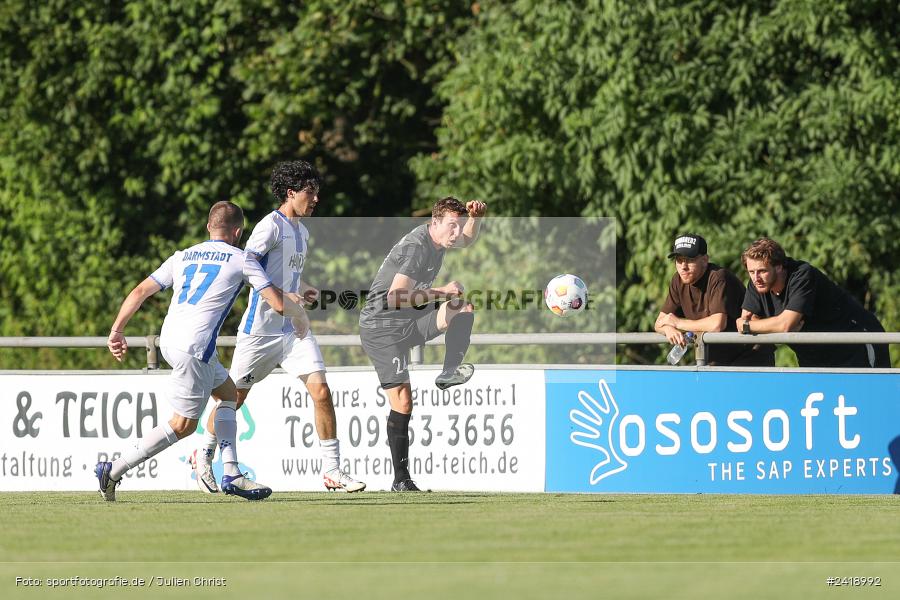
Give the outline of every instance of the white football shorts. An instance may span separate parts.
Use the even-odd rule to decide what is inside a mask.
[[[228,379],[228,373],[218,360],[217,354],[213,353],[207,364],[194,356],[169,347],[160,347],[162,355],[173,369],[169,386],[169,400],[176,414],[192,419],[199,419],[213,390]]]
[[[263,379],[279,365],[292,377],[298,377],[320,371],[326,370],[321,351],[315,338],[310,331],[301,339],[291,332],[280,336],[259,336],[239,334],[230,370],[231,377],[239,389],[248,389]]]

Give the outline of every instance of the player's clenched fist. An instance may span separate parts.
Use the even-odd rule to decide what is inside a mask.
[[[487,208],[485,203],[481,201],[470,201],[466,203],[466,208],[467,212],[470,217],[481,217],[485,215]]]
[[[117,361],[121,362],[127,351],[127,343],[122,332],[114,331],[110,333],[107,344],[109,350]]]
[[[291,323],[297,338],[302,339],[306,337],[310,329],[310,323],[304,311],[303,317],[295,317],[291,319]]]
[[[441,288],[448,298],[453,297],[462,296],[464,292],[464,288],[460,282],[453,281]]]

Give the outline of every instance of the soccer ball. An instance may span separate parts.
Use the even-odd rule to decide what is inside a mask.
[[[585,308],[587,301],[587,288],[585,284],[579,277],[569,274],[562,274],[553,278],[547,285],[544,292],[545,303],[552,312],[558,316],[567,317],[579,312]]]

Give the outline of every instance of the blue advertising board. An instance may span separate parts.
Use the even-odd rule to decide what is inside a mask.
[[[897,491],[900,459],[900,374],[690,371],[547,370],[546,375],[546,491],[565,492],[756,493],[861,493],[884,494]]]

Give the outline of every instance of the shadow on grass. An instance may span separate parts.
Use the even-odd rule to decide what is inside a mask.
[[[578,504],[589,503],[617,503],[622,500],[614,497],[579,494],[540,494],[445,492],[401,493],[378,491],[349,494],[329,492],[276,492],[269,498],[263,501],[250,501],[221,494],[207,495],[191,491],[178,490],[169,493],[156,491],[126,490],[119,493],[116,503],[107,503],[94,492],[9,492],[0,494],[0,505],[6,508],[21,506],[73,506],[204,505],[222,505],[232,503],[239,505],[266,504],[308,504],[320,506],[397,505],[423,506],[446,505],[465,505],[514,503],[543,504],[550,500],[556,503]]]

